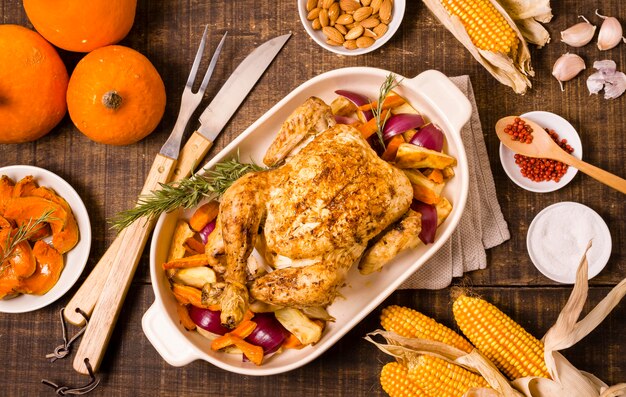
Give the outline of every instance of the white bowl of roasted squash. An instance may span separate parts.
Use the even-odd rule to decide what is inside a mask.
[[[318,357],[364,318],[441,247],[458,224],[468,193],[468,167],[460,131],[471,115],[470,102],[448,78],[436,71],[427,71],[410,79],[376,68],[344,68],[325,73],[301,84],[212,159],[196,177],[199,185],[220,186],[205,191],[207,197],[192,208],[174,211],[159,217],[153,237],[150,256],[155,302],[143,317],[143,329],[149,340],[167,362],[178,367],[200,358],[228,371],[249,375],[270,375],[295,369]]]
[[[88,213],[78,193],[63,179],[50,171],[37,167],[25,165],[15,165],[0,168],[0,312],[17,313],[32,311],[48,305],[64,295],[74,284],[81,274],[88,260],[91,242],[91,231]]]

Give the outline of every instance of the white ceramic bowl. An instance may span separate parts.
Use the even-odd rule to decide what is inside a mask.
[[[165,360],[172,365],[181,366],[198,359],[202,359],[228,371],[249,375],[269,375],[285,372],[304,365],[323,353],[380,304],[405,280],[426,262],[445,242],[458,224],[465,205],[468,191],[468,166],[460,131],[471,115],[471,106],[468,100],[448,78],[436,71],[427,71],[411,79],[404,79],[397,91],[421,112],[442,128],[446,136],[446,152],[457,158],[456,176],[447,184],[443,193],[453,205],[452,213],[438,230],[436,240],[433,244],[403,252],[379,272],[366,276],[360,275],[355,265],[348,273],[345,286],[339,290],[341,296],[328,309],[336,321],[328,324],[320,341],[301,350],[289,350],[270,358],[260,366],[241,362],[241,356],[211,351],[209,341],[196,332],[188,332],[179,324],[176,301],[171,292],[162,264],[166,258],[176,220],[190,215],[190,211],[176,211],[160,216],[152,240],[150,254],[151,279],[155,295],[155,302],[144,315],[142,323],[144,332],[150,341]],[[322,74],[304,83],[289,94],[253,124],[210,161],[204,169],[210,169],[219,161],[231,158],[239,152],[242,161],[253,161],[261,165],[263,155],[285,119],[310,96],[317,96],[329,103],[336,95],[335,90],[344,89],[375,96],[389,72],[381,69],[359,67],[339,69]]]
[[[500,142],[499,153],[501,163],[508,177],[516,184],[524,189],[532,192],[543,193],[555,191],[565,186],[574,178],[578,171],[576,168],[570,166],[559,182],[551,181],[535,182],[523,176],[519,167],[515,163],[514,157],[515,153]],[[583,150],[580,138],[576,130],[567,120],[556,114],[545,111],[532,111],[519,116],[535,122],[541,126],[553,130],[559,135],[559,140],[566,139],[568,144],[574,149],[573,156],[579,159],[582,159]]]
[[[554,281],[567,284],[574,284],[576,271],[589,238],[593,238],[593,244],[587,254],[588,264],[588,280],[599,274],[609,260],[612,247],[611,235],[608,227],[599,214],[592,209],[582,204],[574,202],[559,202],[545,208],[536,215],[529,227],[527,235],[527,249],[532,262],[543,275]],[[556,239],[558,243],[562,243],[565,252],[562,252],[551,238]],[[572,232],[571,235],[565,235],[567,230],[579,229],[578,236]],[[551,224],[555,227],[556,222],[560,223],[563,230],[558,230],[551,228]],[[540,255],[541,252],[551,253],[554,258],[548,259],[546,254]],[[573,257],[568,260],[563,259],[571,253]],[[576,212],[582,216],[572,216]]]
[[[369,53],[383,46],[397,31],[402,21],[405,12],[406,4],[406,0],[394,0],[392,12],[392,17],[388,27],[388,31],[379,39],[376,40],[372,46],[365,48],[360,48],[352,50],[348,50],[342,46],[334,46],[330,45],[326,42],[327,38],[325,34],[320,30],[314,30],[311,21],[307,20],[308,12],[306,6],[307,0],[297,0],[300,19],[306,31],[313,40],[322,47],[332,52],[342,55],[354,56]]]
[[[33,295],[21,295],[15,298],[7,300],[0,300],[0,312],[11,313],[22,313],[36,310],[51,304],[62,296],[75,284],[82,272],[88,260],[91,244],[91,229],[89,217],[86,207],[77,192],[63,179],[50,171],[37,167],[25,165],[14,165],[0,168],[0,175],[6,175],[16,181],[31,174],[38,186],[45,186],[51,188],[67,201],[73,212],[78,225],[80,234],[78,243],[74,248],[64,255],[65,266],[57,283],[49,292],[41,296]]]

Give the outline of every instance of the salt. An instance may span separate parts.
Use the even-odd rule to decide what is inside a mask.
[[[574,282],[577,269],[588,242],[592,239],[592,246],[587,254],[589,265],[589,278],[595,276],[607,262],[611,249],[611,239],[607,226],[599,215],[589,208],[579,203],[564,202],[550,206],[537,215],[529,230],[527,243],[530,256],[533,262],[543,274],[557,281],[569,283]]]

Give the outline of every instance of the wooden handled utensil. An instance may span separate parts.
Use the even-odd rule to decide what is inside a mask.
[[[201,127],[194,132],[180,154],[179,167],[175,168],[176,159],[180,145],[180,136],[177,145],[168,145],[172,137],[166,142],[151,169],[141,194],[146,194],[160,187],[159,183],[169,180],[173,172],[175,180],[190,174],[192,168],[207,152],[218,135],[291,35],[285,35],[273,39],[260,46],[244,59],[224,84],[211,103],[200,116]],[[153,223],[140,219],[126,229],[117,248],[117,252],[113,251],[108,258],[113,258],[106,269],[105,262],[101,261],[104,270],[98,269],[98,279],[92,280],[92,287],[101,288],[101,292],[93,290],[83,294],[90,301],[75,303],[75,307],[89,313],[89,305],[96,299],[92,315],[74,361],[74,369],[83,374],[89,373],[85,360],[87,359],[94,370],[98,369],[114,325],[147,239],[148,234]],[[188,84],[189,91],[200,61],[197,55]],[[209,66],[210,71],[214,66],[218,50]],[[183,115],[188,116],[181,107],[179,118]],[[201,88],[206,87],[204,80]],[[107,278],[104,283],[100,278]]]
[[[626,180],[620,177],[576,158],[560,148],[545,131],[543,127],[530,120],[522,118],[524,122],[532,128],[533,132],[533,139],[531,143],[523,143],[519,141],[515,141],[504,131],[507,126],[513,123],[516,116],[509,116],[500,119],[496,124],[495,129],[499,139],[504,145],[516,153],[529,157],[540,158],[546,158],[559,161],[566,164],[574,167],[597,180],[621,192],[626,194]]]

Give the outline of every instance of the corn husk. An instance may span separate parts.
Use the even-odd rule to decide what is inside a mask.
[[[530,43],[535,44],[540,48],[550,41],[550,34],[540,23],[549,23],[553,16],[552,14],[549,0],[497,0],[515,22],[525,39]]]
[[[609,386],[592,374],[576,369],[559,351],[574,345],[590,333],[599,325],[626,294],[626,278],[613,288],[601,302],[582,319],[578,321],[588,296],[588,264],[586,254],[591,246],[590,241],[578,267],[575,285],[567,302],[554,325],[550,328],[542,340],[544,344],[544,354],[546,365],[552,379],[536,377],[528,377],[517,379],[509,383],[491,362],[475,349],[469,354],[443,343],[413,338],[405,338],[388,331],[376,331],[367,335],[365,339],[375,344],[379,349],[393,356],[400,362],[408,366],[419,354],[430,354],[459,365],[469,370],[482,375],[493,389],[474,389],[467,392],[464,397],[496,396],[555,397],[609,397],[626,396],[626,383]],[[387,343],[378,343],[372,339],[378,335],[383,336]]]
[[[534,76],[534,72],[531,66],[531,59],[527,44],[522,34],[514,22],[504,9],[494,0],[489,0],[500,14],[501,13],[507,22],[515,32],[519,40],[517,50],[510,55],[499,52],[494,52],[482,50],[474,46],[464,26],[459,18],[448,13],[439,0],[422,0],[426,5],[447,29],[467,48],[477,61],[483,65],[497,80],[513,89],[516,93],[521,94],[525,93],[532,85],[528,77]]]

